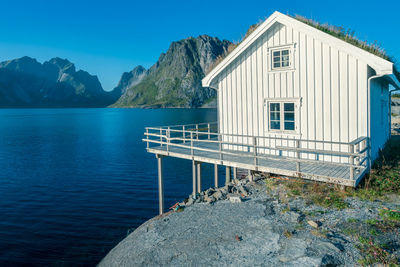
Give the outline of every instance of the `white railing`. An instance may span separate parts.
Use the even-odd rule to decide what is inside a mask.
[[[277,159],[277,154],[280,158],[297,163],[296,164],[297,173],[301,173],[301,163],[305,162],[320,163],[329,163],[333,165],[348,167],[350,171],[349,179],[355,179],[355,170],[362,170],[368,168],[368,137],[360,137],[348,143],[344,142],[313,140],[300,139],[284,137],[270,136],[259,136],[218,133],[218,125],[215,121],[210,123],[205,123],[156,127],[146,127],[143,141],[147,143],[147,148],[151,148],[151,144],[170,152],[172,147],[189,149],[192,156],[195,156],[196,151],[208,152],[214,155],[217,154],[217,158],[222,162],[226,155],[252,158],[255,170],[259,164],[259,159]],[[325,149],[326,145],[331,149]]]

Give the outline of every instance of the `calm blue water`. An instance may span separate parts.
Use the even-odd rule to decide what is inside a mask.
[[[154,110],[132,109],[2,109],[0,113],[0,266],[30,265],[45,266],[95,265],[114,246],[127,235],[127,231],[136,227],[158,213],[157,184],[157,169],[155,156],[145,152],[145,144],[141,141],[145,126],[153,126],[212,121],[216,121],[216,111],[212,109],[189,110],[185,109],[162,109]],[[191,193],[191,162],[167,157],[164,162],[165,182],[165,203],[167,208]],[[204,187],[212,186],[212,166],[204,166]]]

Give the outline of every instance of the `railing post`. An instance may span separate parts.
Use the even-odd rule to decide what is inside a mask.
[[[149,140],[148,142],[149,138],[149,134],[148,136],[149,131],[147,127],[146,129],[146,137],[147,143],[146,141],[147,145],[147,150],[149,147]]]
[[[222,138],[221,134],[218,135],[219,147],[219,157],[221,161],[221,165],[222,163],[223,158],[222,149]]]
[[[192,158],[194,156],[193,145],[193,131],[191,131],[190,134],[190,142],[191,154]]]
[[[352,154],[349,158],[349,164],[351,164],[350,169],[350,179],[353,179],[354,177],[354,157]],[[354,144],[349,144],[349,151],[350,153],[354,153]]]
[[[257,161],[258,163],[257,158],[257,138],[255,137],[253,137],[253,144],[254,160],[254,164],[257,171]]]
[[[163,146],[162,139],[162,128],[160,128],[160,140],[161,144],[160,142],[161,148]]]
[[[301,170],[300,165],[300,161],[297,161],[296,164],[296,169],[297,173],[300,173]],[[296,140],[296,148],[299,149],[300,149],[300,140]],[[298,149],[296,152],[296,158],[299,159],[300,159],[300,152]]]
[[[199,128],[197,123],[196,125],[196,138],[198,141],[199,137]]]
[[[185,143],[186,142],[185,137],[185,128],[184,124],[182,128],[183,130],[183,143]]]
[[[167,149],[167,152],[169,152],[169,145],[170,139],[169,141],[170,137],[170,127],[168,126],[166,134]]]
[[[210,139],[210,123],[208,123],[208,139]]]
[[[355,147],[355,152],[358,153],[360,152],[360,143],[357,143]],[[359,166],[360,164],[360,158],[359,154],[356,158],[356,165]]]

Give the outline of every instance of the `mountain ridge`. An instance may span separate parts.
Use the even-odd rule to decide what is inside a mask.
[[[177,41],[172,42],[166,53],[160,53],[158,61],[147,70],[145,76],[136,84],[126,88],[126,90],[112,107],[155,107],[159,108],[172,107],[186,107],[190,108],[203,106],[208,104],[214,100],[216,96],[215,90],[201,87],[201,80],[204,76],[207,70],[219,56],[227,53],[227,49],[231,42],[206,35],[201,35],[195,38],[191,37]]]

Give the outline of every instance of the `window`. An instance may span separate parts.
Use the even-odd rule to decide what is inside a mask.
[[[288,45],[277,47],[268,48],[269,60],[269,70],[272,71],[280,71],[289,70],[293,69],[294,64],[294,60],[295,44],[291,44],[289,45]]]
[[[289,49],[281,49],[283,50],[273,51],[273,69],[283,68],[290,67],[289,54]]]
[[[297,128],[296,125],[296,119],[297,115],[296,114],[297,104],[299,103],[299,99],[295,99],[286,101],[284,100],[279,101],[275,100],[267,101],[268,112],[269,124],[269,131],[290,132],[295,132]]]

